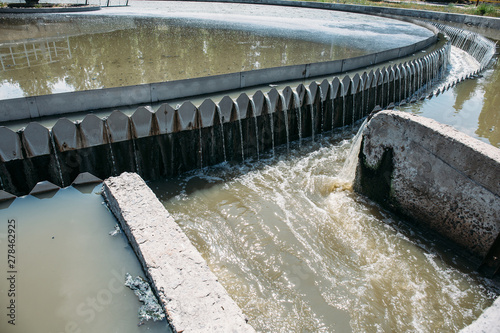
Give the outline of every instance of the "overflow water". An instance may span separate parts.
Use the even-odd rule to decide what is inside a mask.
[[[352,145],[352,132],[338,131],[332,135],[318,138],[314,142],[309,138],[290,145],[290,154],[286,156],[286,146],[276,147],[276,159],[269,153],[261,155],[260,161],[248,161],[242,165],[224,164],[190,173],[174,180],[155,182],[149,184],[193,243],[202,254],[219,280],[248,317],[250,323],[256,330],[266,332],[392,332],[418,331],[427,332],[446,331],[455,332],[471,323],[491,304],[498,292],[488,281],[479,277],[466,268],[458,269],[453,264],[459,260],[453,253],[443,254],[437,250],[434,243],[417,230],[409,229],[405,223],[358,196],[338,177]]]
[[[141,304],[133,291],[125,286],[125,274],[130,273],[133,277],[145,275],[124,234],[110,235],[117,223],[114,217],[107,209],[97,188],[91,186],[77,189],[70,187],[60,190],[53,195],[29,196],[15,199],[12,203],[0,203],[0,252],[4,254],[0,264],[2,275],[0,282],[0,302],[1,308],[0,333],[17,333],[36,332],[43,333],[66,332],[118,332],[129,333],[152,332],[171,332],[165,320],[158,322],[149,321],[139,327],[138,311]],[[7,309],[11,299],[15,299],[15,326],[8,323]],[[15,243],[10,242],[12,233],[7,230],[15,230]],[[15,275],[14,287],[6,278]],[[8,262],[7,253],[11,254],[14,261]],[[15,224],[15,229],[8,229],[8,225]],[[9,296],[11,290],[16,294]]]
[[[498,90],[500,83],[500,63],[497,56],[491,65],[477,78],[466,80],[442,92],[439,96],[403,106],[398,109],[421,115],[451,126],[473,137],[500,148],[500,118],[499,113],[500,97]],[[458,78],[463,77],[468,68],[479,69],[480,64],[465,53],[453,47],[449,64],[450,72],[443,80],[442,86],[447,85]]]

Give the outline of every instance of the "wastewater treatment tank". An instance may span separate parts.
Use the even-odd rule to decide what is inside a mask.
[[[232,296],[258,331],[307,331],[432,330],[447,329],[454,331],[470,324],[496,297],[495,287],[466,269],[456,267],[457,258],[440,253],[429,240],[415,230],[405,231],[400,221],[354,194],[346,184],[340,184],[336,177],[346,157],[352,135],[349,128],[310,140],[300,140],[238,165],[228,163],[151,185]],[[143,79],[152,77],[154,81],[185,78],[273,66],[356,56],[382,50],[371,48],[382,44],[369,42],[375,35],[385,42],[406,42],[415,26],[387,20],[371,18],[360,24],[358,15],[346,14],[344,28],[338,26],[345,20],[331,20],[331,12],[319,14],[324,21],[316,22],[318,11],[300,10],[291,12],[301,24],[288,25],[279,16],[279,9],[252,9],[261,15],[271,15],[273,19],[263,18],[255,25],[238,15],[223,24],[217,18],[228,14],[219,8],[211,8],[212,13],[197,13],[182,4],[180,19],[166,16],[168,24],[161,25],[152,5],[146,4],[138,16],[151,16],[147,19],[124,17],[118,18],[110,32],[68,35],[59,40],[37,41],[30,45],[24,40],[12,49],[11,62],[2,75],[15,70],[14,60],[26,67],[40,59],[40,73],[51,73],[40,86],[29,86],[25,73],[12,74],[15,79],[2,76],[1,97],[8,98],[60,92],[144,83]],[[92,45],[107,45],[108,35],[125,38],[128,49],[120,59],[109,53],[104,57]],[[174,35],[196,40],[194,48],[190,50],[184,45],[173,53],[160,42]],[[131,48],[149,36],[153,38],[148,45],[161,45],[152,49]],[[368,38],[354,43],[352,38],[368,27],[373,27],[373,34],[364,34]],[[212,63],[209,68],[187,68],[186,63]],[[235,54],[234,59],[221,65],[216,61],[228,53]],[[86,55],[91,60],[74,65],[77,53]],[[83,27],[100,17],[81,18]],[[17,214],[14,203],[1,212]],[[106,244],[111,239],[106,231],[100,230]],[[306,59],[301,57],[303,50],[314,50]],[[104,299],[106,292],[89,290]],[[58,66],[70,69],[66,72],[55,70]],[[60,222],[67,220],[66,214],[61,214]],[[193,27],[185,28],[185,22],[193,23]],[[416,40],[428,36],[417,33]],[[110,71],[95,72],[96,67]],[[26,221],[37,213],[28,213]],[[397,46],[389,44],[381,47],[391,48]],[[337,38],[339,31],[346,35]],[[58,65],[50,70],[53,61]]]

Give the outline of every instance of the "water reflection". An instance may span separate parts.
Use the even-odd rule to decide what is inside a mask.
[[[463,132],[473,137],[477,138],[494,146],[500,148],[500,98],[498,88],[500,85],[500,64],[496,58],[492,65],[483,72],[481,77],[474,79],[464,81],[436,97],[417,103],[402,107],[401,109],[434,119],[442,123],[450,125]]]
[[[476,134],[481,137],[488,139],[491,144],[500,148],[500,96],[499,92],[500,82],[500,63],[497,58],[496,64],[485,72],[483,78],[479,80],[483,87],[484,94],[483,97],[483,106],[480,114],[478,118],[478,129],[476,130]]]
[[[32,40],[15,43],[4,43],[0,44],[0,62],[3,71],[10,70],[22,69],[47,63],[58,61],[65,57],[71,59],[72,57],[70,45],[68,36],[67,38],[62,37],[58,38],[49,38],[41,40]]]
[[[9,98],[49,94],[59,92],[95,89],[183,79],[257,69],[332,60],[363,55],[371,51],[369,47],[362,48],[352,47],[345,43],[326,43],[274,36],[263,33],[195,26],[186,26],[177,20],[160,20],[128,19],[134,22],[127,27],[119,28],[109,31],[78,34],[69,36],[62,42],[63,37],[40,40],[24,40],[0,44],[1,58],[4,70],[0,74],[0,98]]]

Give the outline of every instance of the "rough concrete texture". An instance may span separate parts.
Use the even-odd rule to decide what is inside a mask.
[[[496,148],[466,135],[448,126],[440,124],[433,120],[406,113],[394,111],[384,111],[375,115],[367,125],[363,137],[363,143],[355,181],[355,188],[358,192],[366,194],[386,207],[412,219],[421,224],[434,230],[462,246],[481,258],[485,257],[500,232],[500,150]]]
[[[254,332],[253,328],[248,324],[240,309],[229,296],[207,265],[205,261],[150,189],[138,175],[133,173],[124,173],[120,176],[107,179],[104,184],[104,195],[110,208],[121,224],[143,266],[144,270],[166,311],[172,326],[178,332]]]
[[[493,305],[486,309],[480,317],[470,325],[461,330],[460,333],[496,333],[500,332],[500,298],[497,298]]]

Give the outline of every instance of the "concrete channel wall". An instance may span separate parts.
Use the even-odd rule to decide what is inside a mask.
[[[363,56],[332,61],[270,68],[197,78],[113,88],[108,88],[11,99],[0,100],[0,122],[28,119],[93,110],[118,107],[126,105],[149,104],[161,101],[204,95],[280,82],[307,79],[313,77],[340,73],[369,66],[407,56],[426,48],[436,43],[439,30],[430,24],[419,21],[411,20],[412,23],[421,25],[434,32],[433,36],[413,44],[403,47],[383,51]]]
[[[235,101],[226,96],[217,104],[208,98],[198,108],[188,101],[176,109],[165,103],[156,112],[147,107],[140,107],[130,118],[117,110],[104,120],[92,115],[87,115],[82,122],[76,124],[62,117],[50,130],[35,122],[16,132],[0,126],[0,190],[15,195],[28,194],[40,181],[47,181],[60,187],[69,186],[79,174],[87,172],[101,179],[118,175],[124,172],[136,172],[147,180],[174,176],[189,170],[217,164],[226,161],[240,161],[252,157],[258,157],[263,152],[285,143],[314,135],[347,125],[366,116],[377,106],[391,108],[396,104],[412,102],[432,95],[450,87],[434,87],[433,82],[442,76],[448,60],[451,42],[473,53],[480,62],[485,62],[493,53],[495,48],[479,36],[459,29],[452,29],[452,41],[440,49],[414,60],[352,77],[347,76],[319,83],[313,82],[307,87],[300,85],[294,90],[289,87],[280,92],[274,89],[265,94],[260,90],[250,97],[245,94],[240,95]]]
[[[230,297],[209,268],[206,262],[151,190],[137,174],[125,173],[117,177],[111,177],[105,181],[103,194],[109,207],[120,223],[140,261],[146,275],[151,282],[156,295],[163,306],[171,326],[174,332],[194,333],[217,332],[255,332],[253,328],[249,325],[241,310]]]
[[[459,131],[430,119],[403,112],[383,111],[374,115],[364,130],[355,183],[355,189],[387,208],[441,234],[477,256],[482,260],[486,258],[500,232],[500,150],[488,144],[472,138]]]

